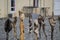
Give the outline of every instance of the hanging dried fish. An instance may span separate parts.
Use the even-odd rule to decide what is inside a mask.
[[[34,39],[37,40],[39,39],[39,30],[38,32],[39,29],[38,24],[38,20],[36,18],[34,21],[34,33],[36,38]]]
[[[54,18],[55,17],[51,17],[50,19],[49,17],[49,21],[51,28],[51,40],[53,40],[53,35],[54,29],[56,22]]]
[[[44,19],[40,14],[38,18],[39,28],[39,35],[41,38],[41,34],[40,31],[42,26],[44,34],[46,38],[46,40],[47,40],[47,36],[45,32],[45,26]]]
[[[17,36],[16,27],[17,17],[16,16],[14,17],[13,26],[14,36],[16,39],[17,40]]]
[[[32,27],[32,15],[30,15],[29,18],[29,32],[30,34],[33,28]]]
[[[25,16],[23,13],[24,12],[19,12],[20,22],[20,40],[24,40],[24,21],[23,23]]]
[[[4,27],[6,34],[6,40],[10,39],[9,38],[9,33],[12,29],[12,21],[8,18],[5,22],[5,27]]]

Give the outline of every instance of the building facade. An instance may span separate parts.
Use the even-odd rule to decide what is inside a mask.
[[[0,18],[3,18],[8,17],[8,14],[12,14],[13,18],[15,13],[18,18],[19,13],[18,15],[18,11],[21,10],[23,10],[21,9],[25,6],[37,6],[37,10],[40,11],[40,9],[45,7],[49,8],[48,15],[52,16],[50,15],[52,15],[53,7],[53,0],[0,0]],[[39,13],[40,13],[40,12],[39,11]]]

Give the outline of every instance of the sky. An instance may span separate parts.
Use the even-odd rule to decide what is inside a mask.
[[[60,0],[54,0],[54,14],[56,15],[60,15]]]

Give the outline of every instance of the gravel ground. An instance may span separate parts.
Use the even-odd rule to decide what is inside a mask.
[[[30,35],[28,32],[29,28],[28,23],[29,25],[28,20],[28,18],[25,18],[24,23],[25,27],[24,25],[25,29],[24,28],[25,32],[25,38],[24,36],[25,40],[34,40],[34,35],[33,31]],[[0,22],[0,40],[6,40],[6,34],[4,30],[4,23],[6,19],[1,19]],[[54,29],[54,38],[52,39],[56,40],[60,40],[60,35],[59,26],[59,22],[60,21],[56,20],[56,25]],[[45,19],[46,26],[45,27],[46,31],[45,29],[47,36],[47,40],[51,40],[51,39],[50,36],[51,38],[50,34],[51,36],[50,32],[51,34],[50,26],[48,20],[49,19]],[[19,29],[20,31],[19,26],[19,18],[16,25],[17,35],[18,39],[19,37],[20,32]],[[13,31],[10,31],[9,36],[9,40],[15,40],[13,35]],[[45,40],[45,36],[41,28],[41,36],[40,40]]]

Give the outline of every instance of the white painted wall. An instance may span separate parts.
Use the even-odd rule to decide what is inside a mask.
[[[10,12],[11,14],[11,7],[10,4],[11,6],[11,2],[12,1],[8,0],[8,13],[7,12],[7,0],[0,0],[0,9],[1,9],[0,13],[0,17],[7,17],[7,16]],[[16,10],[13,14],[13,17],[15,12],[18,17],[18,11],[20,10],[25,6],[33,6],[33,0],[16,0]],[[52,13],[51,14],[52,10],[52,3],[51,4],[52,0],[45,0],[45,7],[51,7],[50,9],[51,11],[50,10],[48,14],[51,15]],[[40,9],[40,0],[39,1],[39,9]],[[41,0],[41,3],[44,3],[43,2],[43,0]],[[42,6],[41,7],[43,7],[43,5],[41,4]],[[41,10],[39,10],[37,10],[39,11]],[[29,3],[29,1],[30,1],[30,2]],[[2,5],[1,6],[1,4],[2,4]]]
[[[4,11],[4,0],[0,0],[0,19],[3,15]]]
[[[0,18],[8,17],[7,16],[7,0],[0,0]]]

